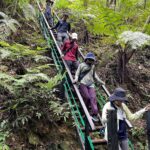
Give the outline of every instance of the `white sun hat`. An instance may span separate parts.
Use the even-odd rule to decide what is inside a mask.
[[[72,33],[71,36],[72,39],[78,39],[78,37],[77,33]]]

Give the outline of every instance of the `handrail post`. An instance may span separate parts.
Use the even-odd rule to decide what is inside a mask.
[[[148,146],[148,150],[150,150],[150,112],[149,110],[146,114],[147,128],[147,132]]]
[[[108,110],[108,120],[107,124],[108,136],[108,150],[119,150],[118,144],[118,140],[117,127],[117,111],[115,110]]]
[[[88,137],[90,132],[89,133],[90,128],[89,130],[89,124],[87,118],[85,116],[85,150],[91,150],[91,148],[89,147],[91,147],[89,143]]]

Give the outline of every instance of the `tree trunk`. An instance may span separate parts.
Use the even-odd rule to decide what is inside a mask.
[[[115,8],[116,4],[116,0],[107,0],[106,2],[106,6],[109,7],[114,6]]]
[[[144,0],[144,9],[146,9],[147,0]]]
[[[85,7],[87,8],[88,6],[89,0],[83,0],[84,4],[83,2],[84,6]]]
[[[85,29],[84,34],[84,43],[87,44],[89,43],[89,36],[88,31],[89,30]]]
[[[2,0],[0,2],[0,8],[4,8],[4,1]]]
[[[119,81],[120,83],[124,83],[128,81],[128,72],[127,65],[129,61],[132,57],[135,51],[135,50],[130,51],[132,52],[128,52],[124,50],[125,51],[121,50],[118,52],[118,66],[117,73],[118,71]]]

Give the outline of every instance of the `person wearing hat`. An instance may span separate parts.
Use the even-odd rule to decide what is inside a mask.
[[[57,29],[57,36],[58,46],[61,47],[63,43],[63,41],[67,41],[65,40],[69,39],[69,37],[67,31],[68,33],[71,29],[70,23],[68,22],[67,21],[67,20],[69,16],[68,14],[64,14],[62,19],[58,21],[56,25],[55,26],[51,28],[51,30],[56,29]]]
[[[45,13],[44,13],[47,20],[50,26],[53,26],[53,19],[52,10],[52,6],[54,2],[53,0],[46,0],[46,6]]]
[[[117,117],[118,131],[119,149],[120,150],[129,150],[128,145],[127,125],[127,119],[131,120],[135,120],[143,116],[143,115],[146,111],[150,110],[150,105],[148,105],[144,108],[137,112],[133,114],[131,112],[125,103],[128,101],[126,95],[126,93],[124,89],[119,87],[120,88],[116,88],[114,92],[109,98],[109,102],[106,103],[103,108],[102,113],[102,121],[105,126],[105,140],[107,140],[108,139],[107,134],[107,111],[110,110],[117,110]]]
[[[73,72],[73,71],[77,69],[79,64],[77,60],[78,58],[78,46],[77,41],[78,37],[77,33],[73,33],[71,34],[71,38],[70,40],[66,40],[61,49],[62,51],[62,56],[63,58],[66,62],[68,66],[70,71],[71,71],[72,74]]]
[[[79,85],[80,92],[88,109],[89,109],[90,105],[92,112],[91,113],[93,121],[98,121],[98,115],[97,117],[98,111],[97,102],[95,88],[94,83],[95,79],[98,83],[103,84],[105,84],[97,75],[95,72],[95,64],[94,64],[96,60],[95,55],[91,52],[89,52],[85,57],[84,62],[80,64],[76,72],[75,76],[75,80],[72,82],[75,83],[80,82],[80,87]]]

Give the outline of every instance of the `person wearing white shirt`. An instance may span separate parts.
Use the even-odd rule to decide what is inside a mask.
[[[126,97],[126,93],[124,89],[120,88],[116,88],[114,92],[109,98],[109,102],[106,103],[103,108],[102,113],[102,121],[105,126],[105,140],[109,139],[108,138],[107,135],[107,114],[108,110],[116,110],[117,112],[117,117],[118,131],[119,149],[120,150],[129,150],[128,145],[127,125],[126,119],[127,121],[127,119],[131,121],[131,120],[135,120],[141,118],[146,111],[150,110],[150,105],[148,105],[144,108],[137,112],[133,114],[131,112],[125,103],[126,102],[128,101]]]

